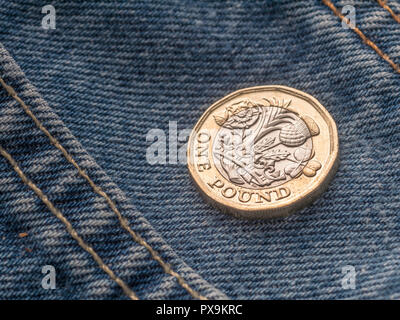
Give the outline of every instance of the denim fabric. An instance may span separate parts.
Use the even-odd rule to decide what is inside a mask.
[[[166,273],[145,248],[137,243],[125,232],[103,198],[94,193],[92,189],[78,173],[75,167],[55,148],[14,99],[1,89],[0,94],[0,144],[18,163],[21,169],[47,196],[72,224],[77,233],[90,243],[108,266],[122,278],[141,299],[187,299],[192,297],[177,283],[176,278]],[[101,271],[90,255],[81,249],[66,231],[65,226],[53,216],[38,197],[25,185],[2,156],[0,162],[1,182],[0,187],[1,237],[0,254],[0,298],[65,299],[100,299],[125,298],[117,284]],[[85,151],[37,92],[4,48],[0,45],[0,75],[32,109],[43,124],[73,156],[79,164],[105,192],[109,194],[137,232],[171,264],[173,269],[184,277],[188,284],[201,294],[211,298],[225,298],[226,296],[203,280],[180,260],[129,201],[124,194]],[[42,266],[53,265],[57,272],[57,290],[46,290],[41,287]],[[19,237],[19,233],[28,233],[27,239]]]
[[[343,28],[340,20],[320,1],[106,1],[52,2],[57,12],[56,30],[43,30],[41,8],[47,1],[0,1],[0,76],[19,93],[40,119],[98,184],[108,192],[128,221],[194,289],[209,298],[277,299],[284,298],[400,298],[400,168],[400,130],[399,97],[400,75],[352,30]],[[177,121],[179,129],[191,128],[211,103],[236,89],[265,84],[281,84],[305,91],[319,100],[335,118],[339,131],[341,162],[337,175],[326,192],[312,205],[287,218],[270,221],[244,221],[223,214],[204,203],[191,181],[184,165],[151,165],[146,162],[147,132],[155,127],[168,131],[168,121]],[[46,137],[13,99],[2,89],[0,93],[0,142],[32,180],[42,189],[111,268],[142,298],[191,298],[187,291],[121,228],[113,212]],[[121,290],[72,239],[63,226],[21,180],[5,159],[0,157],[0,298],[126,298]],[[332,1],[339,9],[348,4],[356,7],[356,25],[396,63],[400,63],[400,25],[374,1],[344,1]],[[58,289],[47,291],[40,288],[41,267],[48,263],[57,268]],[[342,289],[342,266],[353,265],[356,271],[356,289]],[[400,13],[400,2],[388,1],[394,11]],[[29,232],[29,237],[19,238],[18,232]],[[15,65],[11,54],[26,75]]]

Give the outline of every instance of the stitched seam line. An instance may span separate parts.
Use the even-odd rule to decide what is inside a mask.
[[[53,204],[43,192],[40,188],[35,185],[23,172],[14,159],[9,153],[0,146],[0,153],[3,157],[7,159],[15,171],[26,185],[32,189],[32,190],[48,208],[65,226],[68,232],[78,243],[85,251],[89,253],[98,264],[103,271],[108,274],[110,278],[118,284],[129,298],[133,300],[139,300],[137,296],[126,284],[123,280],[116,276],[112,270],[104,263],[100,257],[91,246],[86,243],[79,235],[68,220],[64,217],[60,210],[56,208]]]
[[[348,24],[351,29],[362,39],[365,44],[369,46],[382,58],[387,62],[388,62],[393,69],[398,73],[400,73],[400,66],[397,64],[386,54],[372,41],[364,35],[364,34],[359,28],[355,27],[353,28],[351,27],[349,19],[343,16],[330,0],[322,0],[323,4],[324,4],[332,10],[334,14],[347,24]]]
[[[386,0],[377,0],[378,4],[383,8],[389,12],[392,17],[396,22],[400,24],[400,16],[397,15],[391,8],[387,3]]]
[[[24,110],[31,118],[39,129],[46,135],[54,146],[61,151],[65,158],[77,169],[79,174],[86,180],[92,188],[94,192],[104,198],[111,209],[116,214],[121,226],[130,234],[134,241],[146,248],[154,260],[157,261],[166,273],[176,278],[178,283],[194,298],[202,300],[209,300],[204,296],[203,296],[189,286],[183,278],[183,277],[173,270],[169,264],[163,260],[156,250],[151,247],[142,237],[130,228],[128,220],[124,218],[116,206],[113,200],[109,197],[107,193],[103,191],[101,187],[95,184],[93,180],[88,175],[77,163],[72,156],[68,152],[59,142],[43,125],[36,117],[30,109],[18,95],[12,87],[6,84],[4,80],[0,77],[0,83],[8,93],[10,95],[19,103]]]

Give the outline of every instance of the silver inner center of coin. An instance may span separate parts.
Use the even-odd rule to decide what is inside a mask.
[[[235,185],[253,189],[260,189],[279,186],[299,176],[313,155],[313,148],[310,130],[307,125],[297,114],[283,107],[256,105],[258,106],[246,107],[243,103],[233,110],[228,108],[226,119],[220,120],[221,125],[213,144],[213,161],[220,174]]]

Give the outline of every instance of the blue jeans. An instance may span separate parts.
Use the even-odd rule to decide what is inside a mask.
[[[357,30],[343,27],[341,19],[322,1],[196,1],[184,0],[51,2],[55,9],[55,28],[43,29],[42,20],[46,14],[41,11],[46,1],[0,1],[0,144],[2,152],[0,159],[0,299],[202,299],[287,299],[400,298],[400,109],[400,73],[394,68],[400,61],[400,26],[387,10],[374,1],[331,1],[338,11],[348,4],[355,8]],[[149,164],[145,155],[150,143],[145,137],[152,128],[164,130],[167,142],[170,122],[177,122],[178,132],[190,129],[209,105],[236,89],[267,84],[285,85],[307,92],[319,100],[333,116],[338,126],[341,151],[339,170],[328,190],[312,205],[287,218],[268,221],[239,220],[221,213],[204,202],[191,182],[185,164],[171,162],[167,151],[165,164]],[[43,287],[43,266],[54,266],[56,283],[54,289]],[[387,1],[394,13],[400,13],[400,2]],[[348,270],[354,270],[353,286],[347,286]],[[372,42],[367,44],[357,29]],[[180,140],[178,150],[186,141]]]

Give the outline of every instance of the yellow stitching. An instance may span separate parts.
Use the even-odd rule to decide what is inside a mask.
[[[121,226],[128,232],[137,243],[145,247],[149,252],[154,260],[158,262],[166,273],[176,278],[179,284],[190,294],[196,299],[207,300],[207,298],[201,295],[189,286],[183,278],[178,273],[174,271],[168,263],[164,262],[160,255],[138,234],[131,229],[128,222],[121,214],[112,199],[98,186],[94,182],[80,166],[76,162],[73,158],[59,142],[56,138],[52,136],[50,132],[45,128],[11,86],[7,85],[4,80],[0,76],[0,83],[4,88],[21,106],[24,110],[32,119],[36,125],[49,139],[54,146],[61,151],[64,156],[78,171],[81,176],[86,179],[94,191],[96,193],[105,199],[112,210],[117,216]]]
[[[398,65],[373,42],[365,36],[363,32],[358,28],[354,26],[353,30],[363,41],[366,45],[370,46],[377,54],[387,62],[388,62],[393,69],[397,72],[400,73],[400,66]],[[350,22],[348,18],[344,17],[333,4],[330,0],[322,0],[323,3],[331,9],[336,16],[337,16],[347,24],[350,26]]]
[[[400,17],[395,13],[394,12],[387,3],[386,0],[377,0],[378,4],[383,8],[387,10],[396,22],[400,24]]]
[[[83,249],[91,255],[98,264],[101,269],[109,275],[111,279],[117,283],[123,290],[128,297],[133,300],[138,300],[138,298],[134,292],[127,286],[123,280],[116,276],[112,270],[106,265],[90,245],[89,245],[80,237],[71,224],[63,215],[60,210],[56,208],[39,187],[36,186],[23,172],[11,155],[0,146],[0,154],[5,158],[6,158],[16,172],[25,184],[29,186],[33,191],[42,201],[55,216],[65,225],[68,232],[78,243]]]

